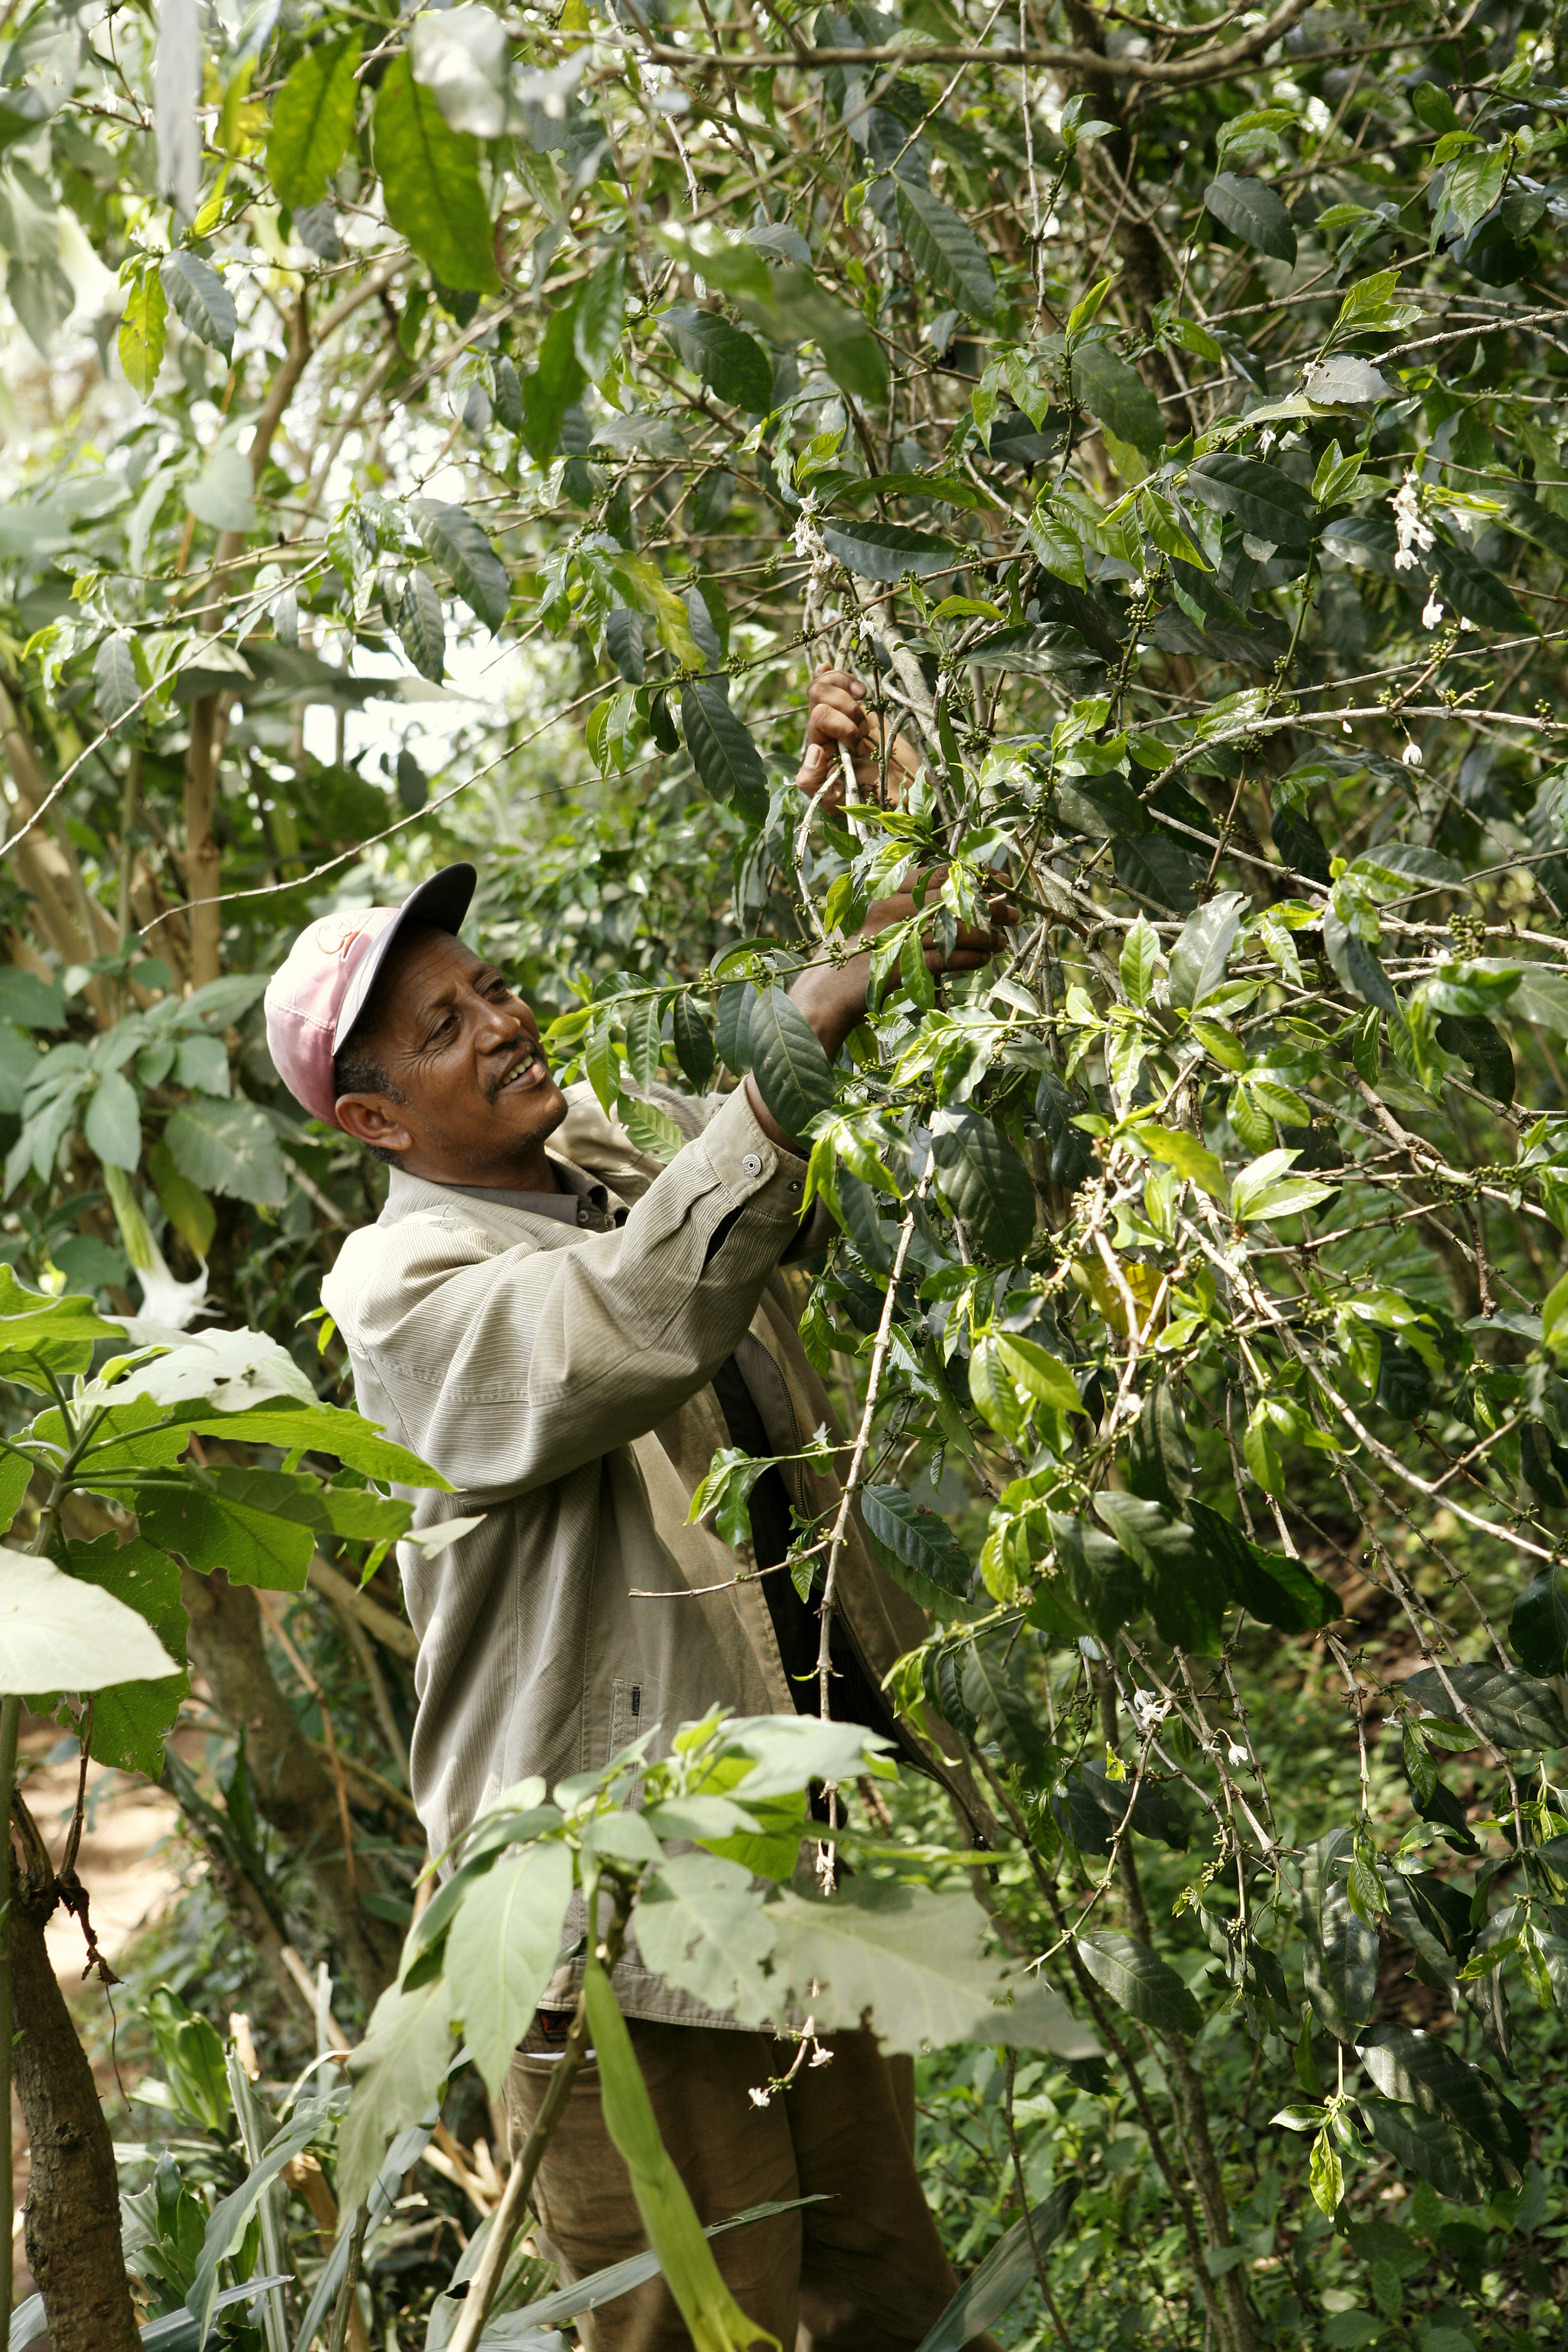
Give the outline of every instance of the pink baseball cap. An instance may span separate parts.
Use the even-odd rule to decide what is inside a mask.
[[[267,1039],[275,1064],[293,1097],[316,1118],[336,1128],[333,1058],[363,1012],[375,979],[404,928],[412,923],[457,935],[478,883],[474,866],[459,862],[443,869],[417,887],[400,908],[375,906],[321,918],[301,932],[265,992]]]

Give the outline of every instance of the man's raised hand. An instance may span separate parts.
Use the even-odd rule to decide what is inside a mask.
[[[815,672],[810,682],[805,746],[795,781],[798,788],[827,809],[843,806],[847,793],[839,746],[847,749],[855,777],[857,799],[880,803],[884,796],[879,721],[866,707],[866,686],[854,673],[824,665]],[[921,765],[920,755],[903,736],[895,735],[888,750],[886,793],[888,804],[897,805]]]

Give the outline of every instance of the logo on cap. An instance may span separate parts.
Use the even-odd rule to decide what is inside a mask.
[[[324,954],[344,959],[365,928],[367,917],[363,914],[357,916],[346,915],[326,919],[317,927],[316,942],[320,950]]]

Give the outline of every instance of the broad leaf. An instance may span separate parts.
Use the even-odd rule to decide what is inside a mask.
[[[989,321],[996,308],[996,287],[990,261],[966,220],[925,186],[895,176],[894,188],[900,233],[912,263],[928,283],[973,318]]]
[[[353,2097],[339,2132],[337,2182],[341,2210],[352,2210],[367,2197],[392,2140],[433,2108],[454,2054],[451,1993],[444,1978],[438,1977],[411,1992],[392,1985],[378,2000],[364,2037],[348,2061]]]
[[[634,1917],[634,1932],[643,1963],[719,2013],[734,2013],[738,2023],[757,2027],[771,2014],[772,2000],[764,1972],[775,1940],[772,1920],[752,1887],[751,1873],[733,1861],[701,1851],[668,1855],[646,1883]]]
[[[962,560],[961,550],[933,534],[901,524],[828,519],[822,523],[825,546],[854,573],[887,584],[896,584],[907,572],[921,578],[951,569]]]
[[[1229,1597],[1228,1578],[1193,1528],[1156,1504],[1124,1493],[1103,1491],[1095,1497],[1096,1511],[1142,1572],[1146,1599],[1163,1639],[1175,1647],[1201,1655],[1216,1655],[1221,1643],[1223,1613]]]
[[[492,2095],[499,2097],[514,2054],[556,1963],[574,1882],[573,1855],[565,1845],[554,1843],[528,1846],[504,1859],[468,1891],[447,1937],[444,1965],[454,2019],[460,2022],[470,2053]]]
[[[711,798],[731,808],[749,826],[758,826],[766,816],[769,798],[766,772],[748,729],[731,707],[723,685],[718,680],[700,677],[689,681],[682,689],[680,702],[681,726],[700,781]]]
[[[919,2347],[917,2352],[956,2352],[987,2329],[1009,2309],[1036,2274],[1037,2262],[1062,2235],[1083,2183],[1077,2175],[1069,2175],[1007,2230],[967,2278]]]
[[[281,203],[295,208],[320,204],[343,157],[353,129],[358,93],[357,70],[362,45],[358,32],[312,48],[293,67],[276,100],[266,154],[268,175]]]
[[[941,1193],[979,1252],[997,1262],[1018,1258],[1029,1247],[1034,1233],[1037,1206],[1032,1180],[1015,1149],[992,1120],[964,1106],[939,1108],[931,1119],[931,1150]]]
[[[1228,959],[1248,903],[1243,893],[1232,892],[1212,898],[1188,919],[1170,953],[1170,995],[1172,1003],[1189,1010],[1201,1005],[1223,982]]]
[[[177,1665],[143,1616],[99,1584],[67,1576],[47,1558],[0,1549],[0,1689],[8,1693],[89,1692],[132,1681],[152,1682],[177,1674]]]
[[[861,1506],[865,1524],[899,1582],[922,1605],[940,1616],[951,1613],[947,1604],[966,1598],[973,1573],[973,1563],[940,1514],[918,1503],[904,1486],[872,1482],[862,1490]]]
[[[428,551],[445,564],[458,594],[492,631],[500,629],[511,595],[508,574],[482,527],[462,507],[427,499],[412,500],[409,510],[421,540]]]
[[[1350,1906],[1345,1869],[1353,1847],[1353,1832],[1342,1827],[1304,1850],[1299,1910],[1306,1939],[1304,1978],[1308,1996],[1321,2024],[1342,2044],[1355,2042],[1367,2020],[1376,1993],[1379,1937]]]
[[[1204,192],[1205,207],[1247,247],[1293,266],[1297,257],[1297,236],[1289,210],[1275,188],[1260,180],[1222,172]]]
[[[1568,1747],[1568,1725],[1556,1695],[1549,1684],[1491,1661],[1446,1668],[1447,1682],[1483,1738],[1506,1753],[1521,1749],[1552,1750]],[[1428,1667],[1409,1677],[1403,1685],[1405,1695],[1434,1714],[1452,1717],[1455,1705],[1436,1668]]]
[[[682,305],[665,313],[660,324],[681,358],[727,404],[755,414],[765,414],[773,405],[773,364],[765,349],[755,338],[733,327],[718,313]]]
[[[437,685],[444,677],[446,646],[444,615],[440,597],[425,571],[416,567],[408,577],[399,606],[397,620],[397,635],[416,672]]]
[[[750,1013],[750,1069],[769,1111],[787,1135],[798,1140],[806,1136],[813,1121],[834,1104],[836,1091],[831,1066],[815,1031],[784,989],[774,986],[758,992]]]
[[[184,249],[172,253],[163,264],[162,274],[165,289],[185,329],[222,354],[226,360],[231,359],[238,320],[233,298],[220,275],[202,257]]]
[[[1358,2042],[1358,2055],[1382,2095],[1457,2126],[1486,2150],[1491,2158],[1496,2189],[1519,2189],[1531,2150],[1531,2130],[1521,2113],[1486,2074],[1458,2057],[1438,2037],[1394,2023],[1368,2027]]]
[[[1192,464],[1185,479],[1189,490],[1210,506],[1234,516],[1244,530],[1259,540],[1284,549],[1304,549],[1310,543],[1315,525],[1315,509],[1309,491],[1279,467],[1257,457],[1226,451],[1208,454]]]
[[[180,1597],[180,1570],[167,1554],[138,1538],[123,1545],[111,1534],[90,1543],[72,1543],[69,1549],[70,1576],[113,1596],[145,1620],[178,1669],[162,1678],[129,1680],[100,1688],[94,1697],[89,1753],[98,1761],[157,1780],[163,1769],[164,1738],[174,1723],[189,1685],[184,1664],[188,1617]]]
[[[1200,2030],[1203,2021],[1199,2006],[1177,1972],[1146,1946],[1118,1931],[1097,1930],[1081,1934],[1075,1939],[1079,1956],[1088,1972],[1123,2010],[1158,2032],[1193,2035]]]
[[[374,152],[389,221],[447,287],[484,293],[499,291],[489,215],[478,174],[478,143],[469,133],[453,131],[445,121],[433,92],[415,81],[408,52],[400,50],[388,63],[374,102]]]
[[[1100,340],[1081,344],[1071,357],[1071,375],[1074,398],[1118,438],[1150,458],[1157,456],[1163,443],[1163,428],[1158,404],[1138,372]]]
[[[288,1178],[276,1134],[262,1110],[247,1101],[201,1097],[177,1109],[166,1123],[163,1139],[179,1172],[202,1190],[233,1196],[267,1207],[281,1207],[289,1196]]]

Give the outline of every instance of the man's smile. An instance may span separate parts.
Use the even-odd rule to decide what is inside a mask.
[[[550,1073],[541,1048],[533,1041],[524,1041],[518,1050],[516,1057],[490,1090],[493,1100],[503,1091],[536,1087],[548,1080]]]

